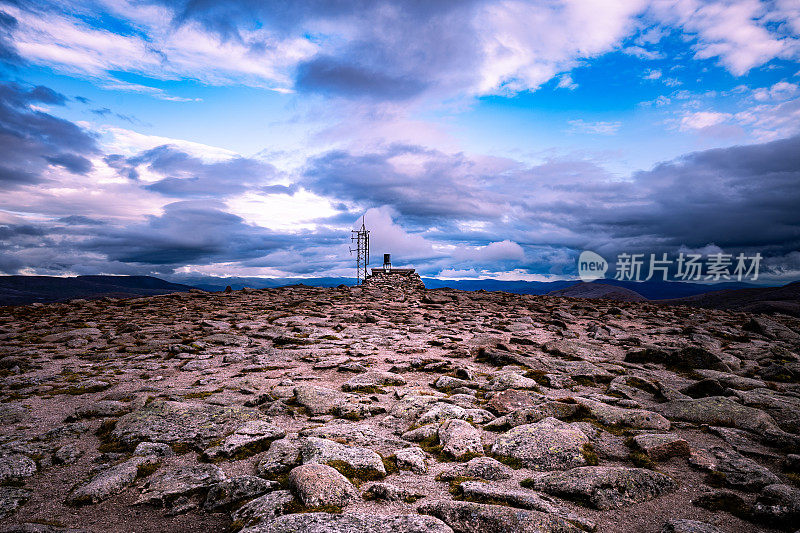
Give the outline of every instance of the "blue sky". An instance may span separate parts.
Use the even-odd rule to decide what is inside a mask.
[[[795,0],[625,0],[611,3],[595,0],[424,2],[350,2],[233,0],[223,3],[165,0],[13,1],[0,6],[0,201],[0,272],[7,274],[152,274],[166,277],[193,274],[287,277],[352,274],[347,237],[355,221],[366,212],[376,255],[385,252],[431,276],[550,280],[572,275],[579,251],[666,253],[694,250],[764,253],[765,278],[777,281],[800,278],[800,161],[800,4]]]

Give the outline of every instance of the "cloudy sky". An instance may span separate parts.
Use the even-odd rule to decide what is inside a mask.
[[[110,274],[286,276],[353,275],[348,232],[365,213],[375,256],[391,251],[396,264],[413,265],[426,275],[448,278],[553,279],[574,275],[576,256],[585,248],[602,253],[759,252],[766,257],[763,278],[778,281],[800,278],[800,0],[539,0],[535,1],[181,0],[0,0],[0,274]]]

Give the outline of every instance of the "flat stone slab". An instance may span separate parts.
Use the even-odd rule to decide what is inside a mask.
[[[258,453],[264,450],[271,441],[285,436],[285,431],[272,423],[261,420],[254,420],[239,428],[230,435],[218,446],[213,447],[205,451],[204,455],[210,459],[221,457],[241,457]]]
[[[139,474],[140,468],[158,465],[158,458],[151,457],[134,457],[124,462],[102,471],[93,477],[89,482],[74,489],[67,498],[66,502],[71,505],[81,505],[97,503],[121,492],[135,481]]]
[[[630,504],[644,502],[675,490],[678,485],[669,476],[653,471],[639,468],[617,467],[587,466],[560,472],[551,472],[525,481],[525,485],[552,495],[576,500],[598,509],[603,510],[620,508]]]
[[[343,533],[370,532],[395,533],[453,533],[453,530],[441,521],[431,516],[426,516],[410,514],[406,515],[394,515],[356,514],[304,513],[281,516],[272,521],[259,524],[255,526],[243,529],[241,533],[288,533],[292,532],[315,533]]]
[[[552,514],[531,510],[516,509],[511,507],[453,500],[435,500],[423,504],[418,508],[418,512],[437,517],[457,532],[476,532],[499,533],[507,532],[534,533],[578,533],[583,531],[562,518]]]
[[[669,430],[671,425],[669,421],[661,415],[654,412],[641,409],[630,409],[613,406],[600,402],[584,398],[576,397],[575,400],[579,405],[586,409],[601,423],[612,426],[625,426],[637,429]]]
[[[120,418],[111,434],[112,438],[131,448],[144,441],[172,444],[183,444],[196,448],[203,448],[211,441],[230,433],[247,422],[261,418],[261,413],[255,409],[236,406],[221,406],[202,403],[165,401],[154,401],[138,410],[127,414]]]

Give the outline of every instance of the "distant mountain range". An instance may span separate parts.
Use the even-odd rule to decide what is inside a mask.
[[[580,282],[566,288],[557,290],[547,293],[548,296],[599,299],[607,299],[621,301],[647,301],[647,298],[635,291],[623,287],[619,287],[602,283],[588,283]]]
[[[0,276],[0,305],[16,305],[40,302],[50,302],[84,298],[95,299],[105,297],[114,297],[118,298],[164,294],[189,290],[194,287],[170,282],[150,276],[118,276],[91,275],[72,277],[28,276]]]
[[[464,280],[447,280],[423,278],[427,287],[433,289],[446,287],[470,291],[480,290],[584,298],[603,298],[624,301],[652,300],[661,303],[713,308],[738,309],[756,312],[781,312],[800,316],[800,281],[780,287],[763,287],[739,282],[707,284],[655,281],[645,282],[629,282],[610,280],[592,283],[569,281],[538,282],[534,281]],[[269,288],[300,284],[324,287],[354,284],[355,279],[333,277],[325,278],[181,277],[172,282],[149,276],[115,276],[96,275],[72,277],[23,276],[0,276],[0,305],[17,305],[38,302],[53,302],[79,298],[128,297],[154,295],[186,291],[195,288],[211,291],[222,291],[227,285],[237,290],[244,287]]]

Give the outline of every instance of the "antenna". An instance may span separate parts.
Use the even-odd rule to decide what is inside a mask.
[[[367,266],[369,263],[369,231],[365,227],[365,216],[362,216],[362,227],[358,230],[351,230],[351,242],[356,242],[356,249],[350,248],[351,255],[356,252],[357,285],[361,285],[367,276]]]

